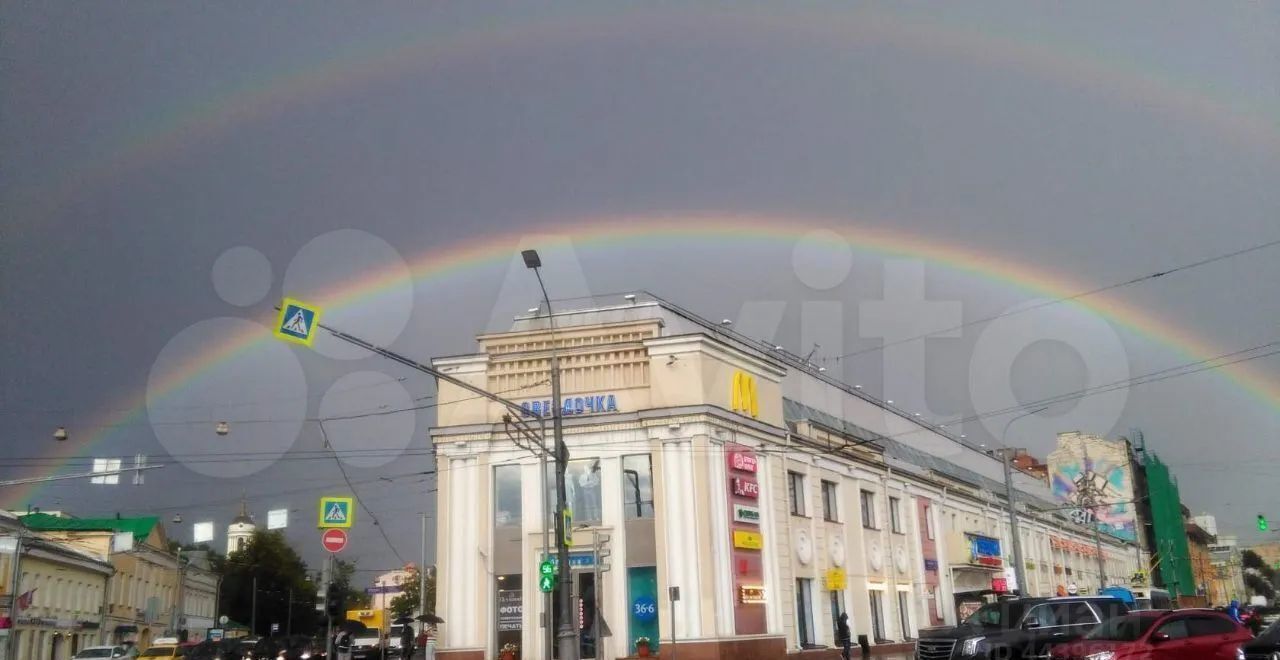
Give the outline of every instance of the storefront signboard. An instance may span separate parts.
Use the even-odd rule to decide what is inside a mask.
[[[584,397],[567,397],[562,400],[562,415],[568,416],[609,412],[617,412],[618,408],[615,393],[589,395]],[[550,416],[554,412],[551,400],[524,401],[519,404],[525,417],[533,417]]]
[[[507,632],[520,631],[522,624],[522,605],[521,590],[498,590],[497,595],[497,632]]]
[[[825,576],[825,583],[827,591],[839,591],[846,588],[847,578],[845,571],[839,568],[833,568],[826,571]]]
[[[970,544],[970,563],[976,565],[992,568],[999,568],[1003,566],[1000,541],[994,538],[971,534],[968,535]]]
[[[758,461],[754,454],[749,452],[733,451],[728,453],[728,465],[731,470],[743,472],[756,473],[758,470]]]
[[[759,525],[761,516],[759,508],[747,505],[733,503],[734,514],[733,518],[735,522],[743,523],[753,525]]]
[[[742,530],[734,530],[733,535],[734,548],[753,550],[759,550],[763,548],[763,539],[760,533]]]
[[[760,488],[758,482],[751,478],[747,477],[733,477],[731,480],[732,492],[736,496],[753,499],[758,499],[760,494]]]

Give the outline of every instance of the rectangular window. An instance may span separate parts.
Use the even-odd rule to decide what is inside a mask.
[[[788,471],[788,489],[790,501],[790,510],[792,515],[805,516],[805,506],[804,475],[796,472]]]
[[[875,517],[875,496],[873,492],[862,490],[860,492],[860,498],[862,521],[863,528],[874,529],[878,529]]]
[[[923,514],[925,518],[927,538],[930,540],[935,540],[935,529],[931,505],[924,505]]]
[[[889,509],[891,528],[892,533],[903,533],[901,511],[901,499],[894,497],[889,497]]]
[[[596,458],[569,461],[565,477],[567,502],[572,514],[574,524],[599,524],[602,520],[602,500],[600,459]],[[555,510],[555,467],[550,462],[547,467],[547,478],[548,500],[551,504],[548,512],[550,520],[554,520]]]
[[[832,618],[833,648],[842,648],[843,641],[840,637],[839,632],[839,623],[840,617],[845,611],[842,591],[830,591],[830,610]],[[852,638],[852,625],[850,635]]]
[[[880,591],[873,590],[869,592],[870,596],[871,615],[872,621],[873,643],[879,643],[883,640],[887,640],[884,630],[884,594]]]
[[[897,591],[898,608],[900,617],[901,635],[903,641],[912,637],[910,610],[910,592],[904,591]]]
[[[622,482],[624,505],[624,515],[627,520],[654,518],[654,506],[652,486],[652,469],[650,454],[627,455],[622,458]]]
[[[796,610],[798,637],[799,643],[802,648],[809,648],[815,644],[815,636],[813,624],[812,601],[812,578],[797,578],[796,583]]]
[[[522,509],[521,477],[519,465],[501,465],[494,468],[494,491],[495,495],[494,518],[494,526],[499,527],[518,527],[521,521]]]
[[[823,515],[825,520],[834,522],[838,522],[838,510],[837,487],[836,483],[830,481],[822,480],[821,485],[823,508]]]

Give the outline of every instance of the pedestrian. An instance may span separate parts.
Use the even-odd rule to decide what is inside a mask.
[[[414,650],[414,635],[412,626],[407,624],[402,627],[400,640],[402,657],[407,659],[412,657]]]
[[[842,654],[843,660],[851,660],[851,643],[852,641],[850,628],[848,622],[848,614],[843,612],[838,616],[837,631],[837,640],[842,648]]]
[[[349,631],[345,630],[341,630],[335,637],[335,648],[338,660],[350,660],[351,654],[351,635]]]
[[[1243,621],[1240,614],[1240,606],[1238,600],[1232,600],[1229,605],[1226,612],[1235,622],[1243,624]]]

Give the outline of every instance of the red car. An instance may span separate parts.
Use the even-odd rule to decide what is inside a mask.
[[[1079,641],[1053,647],[1050,656],[1053,660],[1238,660],[1243,657],[1241,646],[1252,639],[1250,632],[1225,614],[1211,610],[1190,609],[1186,610],[1146,610],[1108,619]]]

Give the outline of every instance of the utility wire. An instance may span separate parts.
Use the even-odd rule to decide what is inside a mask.
[[[1127,280],[1106,285],[1067,296],[1041,302],[1028,306],[958,324],[950,327],[928,332],[843,354],[832,358],[836,361],[873,352],[881,351],[889,347],[920,340],[937,335],[951,332],[975,325],[983,324],[1000,319],[1029,312],[1149,281],[1176,273],[1201,267],[1213,263],[1234,258],[1280,245],[1280,239],[1257,244],[1244,248],[1176,266],[1169,269],[1154,272]]]
[[[333,458],[335,463],[359,505],[370,518],[389,548],[401,564],[406,564],[403,557],[391,541],[376,515],[368,506],[363,497],[359,496],[339,457],[335,454]],[[319,426],[325,446],[330,448],[331,446],[322,420]]]

